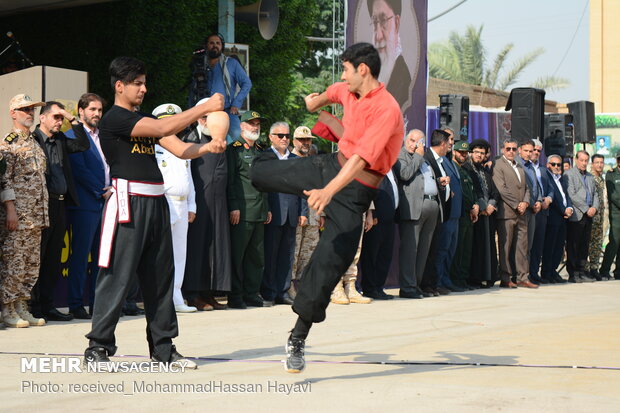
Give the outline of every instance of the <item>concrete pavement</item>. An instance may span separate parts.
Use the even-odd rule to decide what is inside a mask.
[[[536,290],[495,288],[420,300],[376,301],[369,305],[330,305],[326,322],[313,326],[306,348],[307,369],[297,376],[284,372],[282,364],[284,342],[295,318],[288,306],[242,310],[216,311],[179,315],[180,336],[174,341],[182,355],[200,357],[198,370],[181,373],[37,373],[20,371],[23,357],[33,357],[27,353],[81,354],[87,343],[85,337],[91,322],[51,323],[46,327],[0,330],[0,391],[3,396],[0,411],[23,411],[34,408],[45,411],[204,411],[235,412],[326,411],[351,412],[385,411],[445,412],[616,412],[620,410],[620,280],[594,283],[544,286]],[[117,328],[118,355],[147,355],[144,317],[123,317]],[[565,368],[561,366],[597,366],[617,369]],[[143,357],[116,358],[112,360],[145,361]],[[539,367],[515,367],[516,363]]]

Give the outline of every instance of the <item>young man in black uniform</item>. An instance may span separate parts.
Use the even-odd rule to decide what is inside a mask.
[[[86,336],[90,341],[85,353],[85,363],[106,362],[116,351],[114,331],[128,290],[137,275],[144,299],[150,357],[155,361],[167,363],[176,362],[182,359],[172,343],[172,338],[178,335],[177,320],[172,298],[173,286],[173,256],[168,204],[164,196],[163,179],[156,162],[154,147],[157,143],[178,157],[185,159],[197,158],[207,153],[221,153],[226,149],[225,139],[228,126],[228,115],[221,111],[223,107],[223,95],[216,94],[204,103],[174,116],[157,119],[135,111],[142,102],[147,89],[144,63],[132,57],[118,57],[110,65],[111,84],[115,92],[114,106],[105,114],[99,125],[101,146],[109,165],[114,191],[104,208],[99,264],[101,268],[97,280],[96,297],[92,319],[92,330]],[[214,139],[209,144],[192,144],[183,142],[174,135],[209,112],[208,126]],[[185,366],[196,368],[195,363],[187,361]]]

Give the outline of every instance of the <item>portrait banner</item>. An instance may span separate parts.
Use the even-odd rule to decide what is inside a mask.
[[[379,79],[398,102],[404,117],[406,132],[414,128],[425,130],[426,122],[427,54],[427,0],[348,0],[346,36],[346,45],[349,46],[356,43],[365,42],[373,44],[379,52],[382,64]]]

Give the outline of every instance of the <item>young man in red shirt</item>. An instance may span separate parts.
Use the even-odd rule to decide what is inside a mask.
[[[376,195],[379,184],[396,160],[403,141],[404,125],[399,105],[382,83],[377,80],[381,65],[377,50],[369,43],[358,43],[349,47],[342,55],[343,67],[342,82],[335,83],[324,92],[310,94],[305,99],[307,108],[311,113],[331,103],[343,104],[344,110],[344,133],[339,142],[339,152],[307,158],[298,158],[280,162],[273,153],[267,152],[256,158],[251,173],[252,182],[260,191],[289,193],[307,197],[308,205],[318,213],[325,212],[325,229],[309,263],[304,270],[300,287],[293,305],[293,310],[299,316],[286,345],[287,357],[285,369],[293,373],[301,372],[305,368],[304,351],[305,341],[312,323],[324,321],[331,292],[354,258],[362,228],[362,216]]]

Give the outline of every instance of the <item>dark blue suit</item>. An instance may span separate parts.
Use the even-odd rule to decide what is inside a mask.
[[[377,295],[382,292],[385,284],[392,261],[396,219],[396,210],[397,206],[393,187],[387,175],[381,182],[374,203],[375,208],[373,214],[373,218],[377,219],[377,224],[372,227],[369,231],[364,233],[360,259],[362,275],[361,286],[365,295]]]
[[[549,212],[549,210],[542,209],[535,217],[535,230],[533,242],[530,251],[530,260],[529,264],[530,278],[538,282],[538,274],[543,253],[547,223]],[[546,167],[540,166],[541,177],[539,187],[542,191],[540,197],[543,199],[549,197],[553,200],[552,204],[556,201],[554,190],[555,185],[553,179]]]
[[[90,273],[89,304],[92,312],[94,297],[94,289],[98,268],[97,264],[99,244],[101,215],[104,203],[102,196],[106,185],[104,163],[90,135],[86,132],[91,146],[87,151],[70,154],[69,158],[74,176],[76,190],[79,200],[79,206],[68,206],[68,215],[71,232],[71,254],[68,265],[69,269],[68,280],[68,304],[70,311],[82,306],[85,282]],[[72,136],[74,131],[70,130],[65,135]],[[91,262],[87,263],[89,252],[91,256]]]
[[[300,215],[307,215],[307,205],[304,201],[304,211],[302,211],[302,200],[299,196],[281,193],[268,193],[268,199],[269,209],[272,214],[272,220],[265,228],[264,240],[265,262],[261,291],[263,298],[268,301],[282,298],[286,288],[287,277],[290,281],[290,275],[294,258],[296,226]],[[296,158],[297,156],[291,153],[288,158]]]
[[[545,168],[547,179],[553,192],[553,201],[549,208],[544,243],[541,274],[542,278],[548,280],[553,279],[554,274],[559,275],[556,271],[561,262],[563,256],[566,238],[566,227],[567,219],[563,218],[566,208],[572,208],[572,203],[568,195],[566,177],[562,176],[560,180],[566,199],[566,203],[564,202],[560,191],[555,183],[552,174]]]
[[[439,228],[439,241],[437,245],[437,252],[435,264],[438,280],[438,286],[448,287],[452,287],[452,283],[450,279],[450,269],[457,247],[459,222],[462,212],[463,195],[461,186],[459,173],[456,168],[452,160],[444,155],[442,165],[446,173],[450,179],[450,189],[452,193],[450,204],[449,215],[445,217],[443,222]]]

